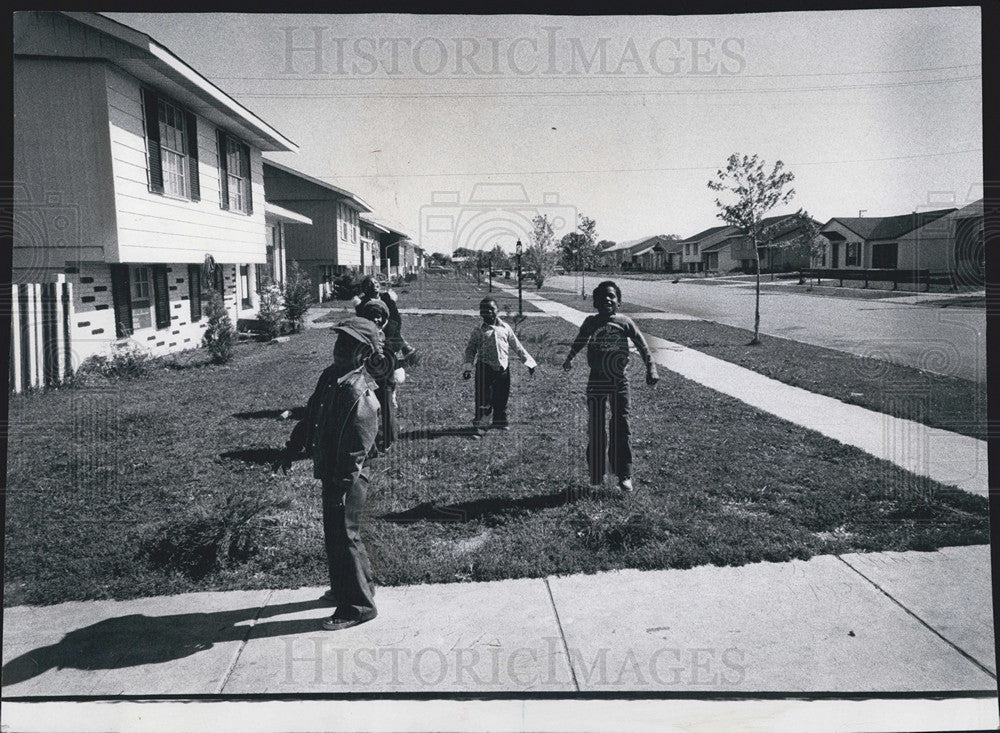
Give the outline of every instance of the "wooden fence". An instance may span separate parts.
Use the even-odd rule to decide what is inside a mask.
[[[10,286],[11,328],[9,359],[9,390],[14,393],[54,386],[63,383],[73,372],[71,341],[72,322],[74,315],[71,282],[15,284]]]

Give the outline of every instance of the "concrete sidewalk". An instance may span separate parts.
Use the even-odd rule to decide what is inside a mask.
[[[780,382],[732,363],[657,337],[646,335],[656,363],[702,385],[740,400],[756,408],[864,451],[921,476],[983,496],[988,496],[987,442],[870,410]],[[527,294],[527,298],[538,308],[578,325],[589,314],[534,294]]]
[[[774,692],[996,692],[988,546],[946,548],[936,552],[822,556],[805,561],[657,571],[628,571],[494,582],[379,588],[379,618],[344,632],[323,632],[319,622],[332,611],[318,602],[322,588],[201,593],[126,601],[75,602],[43,607],[16,607],[4,609],[3,697],[66,696],[419,692],[675,692],[769,691]]]

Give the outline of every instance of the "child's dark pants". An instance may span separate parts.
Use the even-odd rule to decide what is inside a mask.
[[[608,465],[620,479],[630,477],[632,472],[632,454],[628,416],[630,397],[628,379],[618,379],[592,374],[587,384],[586,397],[588,408],[588,441],[587,456],[591,485],[601,484]],[[610,404],[610,437],[608,433],[608,408]]]
[[[510,391],[510,368],[498,370],[480,361],[476,366],[475,373],[475,382],[476,420],[478,421],[492,410],[493,416],[492,421],[495,426],[507,426],[507,409]]]
[[[360,535],[361,514],[364,507],[368,481],[367,476],[363,470],[346,493],[342,495],[334,482],[323,481],[323,515],[325,540],[331,588],[337,604],[336,615],[340,617],[357,618],[363,613],[375,609],[371,565]]]

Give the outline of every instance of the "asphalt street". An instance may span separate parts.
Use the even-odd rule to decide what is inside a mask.
[[[936,307],[875,300],[761,291],[761,333],[888,361],[940,374],[981,382],[986,381],[986,309]],[[615,277],[623,291],[623,300],[634,304],[747,329],[753,329],[754,291],[752,286],[738,286],[731,280],[713,282],[702,280],[674,283],[669,280],[649,281]],[[580,276],[565,275],[550,278],[552,287],[580,289]],[[587,274],[588,291],[602,278],[596,274]]]

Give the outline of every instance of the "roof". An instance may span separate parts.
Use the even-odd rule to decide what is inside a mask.
[[[14,14],[14,48],[16,56],[53,56],[78,59],[103,59],[122,68],[146,84],[165,89],[193,111],[219,126],[239,134],[245,141],[262,150],[298,152],[297,145],[223,91],[164,46],[147,35],[98,13],[59,11],[24,11]],[[93,32],[68,41],[58,36],[65,35],[73,22]],[[58,19],[63,19],[63,27],[57,27]]]
[[[416,244],[412,242],[410,236],[400,228],[391,225],[383,221],[377,220],[370,215],[361,214],[359,218],[370,225],[381,230],[385,233],[393,234],[409,241],[407,242],[416,248]]]
[[[658,240],[652,245],[648,245],[648,247],[654,246],[660,239],[659,234],[618,243],[602,251],[602,254],[612,252],[636,249],[640,249],[649,242],[653,240]]]
[[[728,228],[736,228],[728,224],[718,226],[707,229],[680,241],[683,243],[694,243]]]
[[[271,202],[265,201],[264,207],[266,219],[275,219],[286,223],[313,224],[312,219],[296,212],[286,209]]]
[[[825,230],[831,223],[837,222],[866,240],[894,239],[950,213],[957,210],[954,208],[940,210],[910,213],[901,215],[886,217],[834,217],[821,227]]]
[[[736,242],[736,241],[744,239],[744,235],[740,233],[736,233],[727,237],[726,237],[719,241],[710,245],[700,248],[700,253],[717,251]]]
[[[363,212],[368,212],[372,211],[371,207],[360,198],[351,192],[334,185],[321,180],[272,160],[266,158],[262,160],[264,168],[269,167],[289,175],[296,177],[337,194],[352,203]]]

